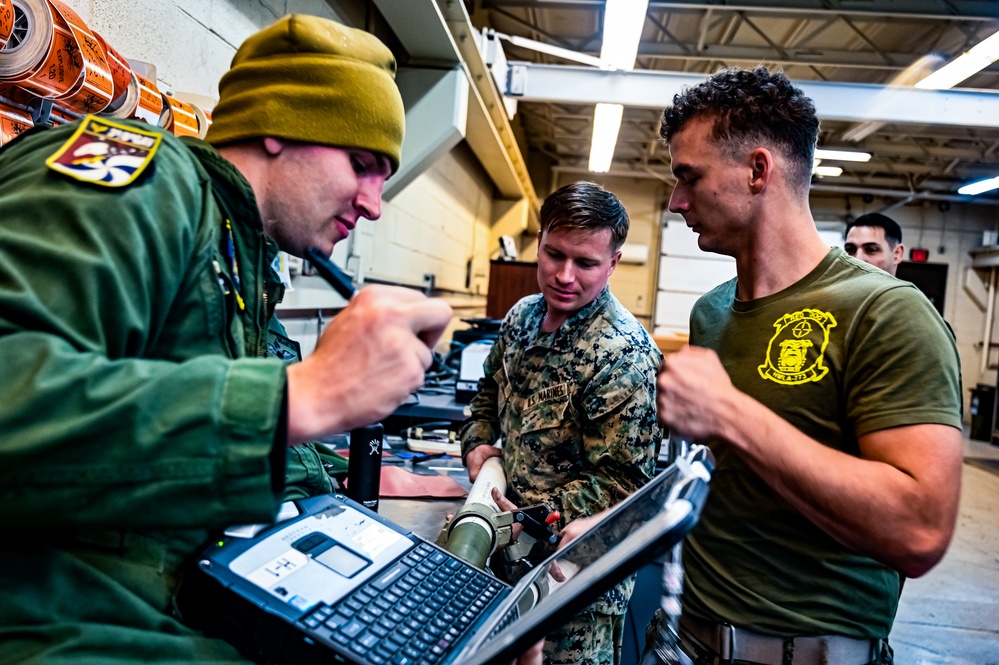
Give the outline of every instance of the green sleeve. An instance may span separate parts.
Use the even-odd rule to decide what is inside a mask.
[[[577,479],[563,485],[553,493],[562,510],[562,521],[566,524],[580,517],[591,515],[617,503],[633,493],[652,478],[660,435],[655,412],[655,366],[635,357],[622,355],[613,363],[600,369],[589,382],[583,396],[582,403],[585,419],[582,425],[583,450],[588,464],[581,470]]]
[[[847,414],[858,436],[881,429],[918,424],[942,424],[961,428],[961,408],[960,361],[953,338],[942,319],[925,296],[910,284],[902,283],[890,289],[878,292],[867,302],[867,310],[848,342],[847,350],[849,361],[845,378]]]
[[[211,262],[214,206],[206,176],[183,146],[166,136],[147,171],[133,184],[116,190],[80,183],[49,170],[43,163],[69,136],[70,128],[57,128],[23,138],[0,152],[0,346],[4,369],[0,389],[0,495],[0,522],[5,526],[199,527],[269,519],[277,507],[268,460],[275,437],[285,379],[283,363],[272,359],[234,359],[199,348],[171,347],[171,340],[199,338],[175,335],[177,327],[207,326],[208,315],[173,307],[192,290],[205,287],[204,270]],[[200,337],[209,348],[214,340],[207,328]]]
[[[459,438],[461,445],[462,459],[464,460],[473,448],[483,445],[493,445],[501,436],[499,413],[499,386],[495,378],[496,373],[501,370],[504,351],[502,332],[489,352],[483,366],[484,376],[479,382],[478,390],[469,407],[470,415],[462,425],[459,431]]]

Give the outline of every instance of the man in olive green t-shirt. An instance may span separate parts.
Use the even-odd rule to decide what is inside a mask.
[[[718,460],[709,501],[685,548],[686,581],[681,635],[685,652],[702,664],[727,659],[758,663],[859,665],[892,662],[886,641],[897,607],[900,575],[921,576],[939,561],[953,536],[961,478],[960,383],[956,348],[940,316],[915,288],[825,245],[818,234],[807,201],[818,123],[813,104],[782,75],[759,69],[724,71],[677,95],[664,113],[661,135],[669,144],[676,184],[669,205],[697,235],[700,249],[735,257],[738,277],[700,298],[691,315],[691,346],[667,356],[658,379],[658,412],[673,433],[709,444]]]

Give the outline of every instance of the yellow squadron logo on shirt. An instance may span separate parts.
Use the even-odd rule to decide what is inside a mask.
[[[804,309],[783,316],[774,323],[776,332],[769,342],[765,363],[757,367],[761,377],[786,385],[797,385],[822,379],[829,370],[823,363],[824,352],[829,341],[829,330],[837,325],[834,317],[829,313],[814,309]]]
[[[150,163],[162,139],[161,135],[114,122],[103,118],[88,116],[82,120],[78,129],[58,151],[46,160],[46,165],[50,168],[77,180],[107,187],[123,187],[132,183]]]

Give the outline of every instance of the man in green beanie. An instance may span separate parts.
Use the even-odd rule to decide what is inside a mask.
[[[193,631],[172,609],[184,565],[217,529],[234,524],[272,521],[282,501],[332,490],[316,447],[304,442],[376,421],[389,413],[423,382],[433,345],[452,316],[449,306],[409,290],[375,286],[363,289],[325,331],[311,357],[292,365],[267,353],[283,332],[273,313],[284,291],[271,266],[279,248],[301,257],[310,246],[328,253],[363,218],[378,219],[383,183],[398,167],[404,119],[391,52],[371,35],[317,17],[289,16],[247,39],[223,79],[208,142],[174,137],[146,124],[90,116],[69,125],[27,133],[0,152],[0,353],[4,367],[0,384],[0,523],[5,533],[0,550],[0,663],[243,662],[233,646]]]

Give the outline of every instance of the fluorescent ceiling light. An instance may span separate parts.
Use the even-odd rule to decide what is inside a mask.
[[[595,108],[591,146],[588,168],[593,172],[608,172],[610,168],[620,128],[623,111],[623,105],[598,103]]]
[[[648,6],[648,0],[607,0],[605,8],[601,54],[600,59],[613,67],[626,70],[633,68],[646,17]]]
[[[971,183],[962,187],[958,191],[958,193],[964,195],[975,195],[990,191],[999,188],[999,177],[995,177]]]
[[[496,36],[505,40],[516,46],[539,52],[544,53],[572,61],[603,68],[609,67],[606,63],[599,58],[578,52],[537,41],[517,36],[506,35],[502,33],[496,32]]]
[[[821,177],[837,177],[841,175],[843,170],[841,167],[831,166],[815,166],[813,169],[813,173]]]
[[[862,162],[869,162],[872,156],[870,153],[864,152],[840,150],[816,148],[814,156],[817,159],[825,159],[839,161]]]
[[[648,0],[607,0],[605,5],[602,43],[600,59],[609,66],[625,70],[633,68],[648,9]],[[589,165],[590,172],[609,172],[622,118],[623,106],[615,104],[597,104],[595,108]]]
[[[996,32],[951,62],[916,83],[914,87],[926,89],[949,89],[990,65],[999,59],[999,32]]]

